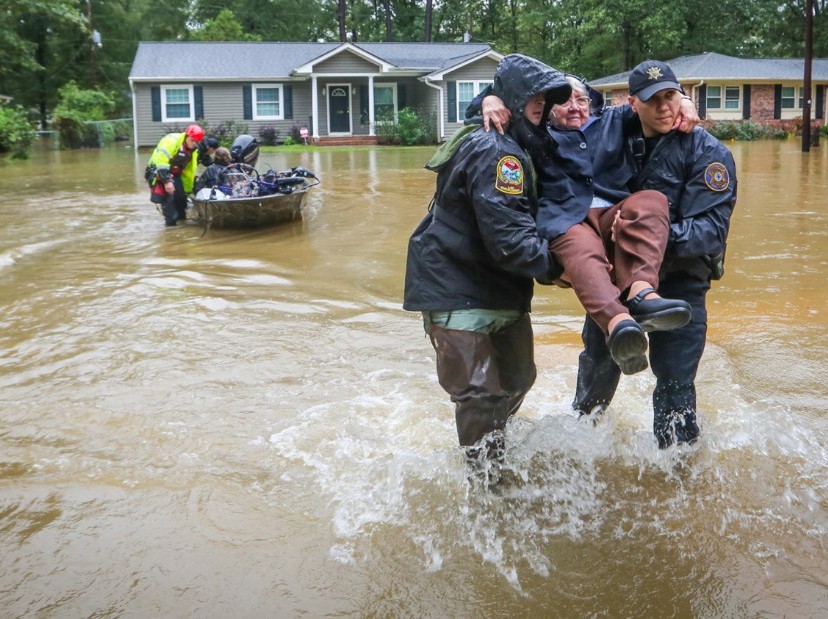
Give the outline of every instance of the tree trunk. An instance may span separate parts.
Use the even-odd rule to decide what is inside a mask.
[[[346,17],[347,11],[346,4],[347,0],[338,0],[338,18],[339,32],[340,42],[347,42],[347,36]]]
[[[393,42],[394,40],[393,24],[391,4],[391,0],[383,0],[384,13],[384,17],[386,34],[386,42]]]

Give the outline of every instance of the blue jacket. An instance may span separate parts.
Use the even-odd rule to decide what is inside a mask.
[[[549,146],[543,156],[533,158],[538,175],[539,208],[537,222],[540,234],[551,240],[567,231],[570,227],[584,220],[595,196],[604,200],[609,204],[615,204],[630,195],[626,185],[633,175],[633,169],[624,156],[625,137],[640,127],[637,116],[628,105],[603,109],[589,119],[582,128],[572,130],[560,129],[548,124]]]
[[[626,158],[632,161],[634,174],[629,184],[631,190],[653,189],[662,192],[668,199],[671,220],[669,238],[661,274],[682,271],[703,279],[720,277],[721,262],[724,256],[731,217],[736,201],[737,183],[735,162],[729,150],[704,129],[697,128],[691,133],[687,134],[676,131],[657,137],[648,152],[642,137],[627,139]]]

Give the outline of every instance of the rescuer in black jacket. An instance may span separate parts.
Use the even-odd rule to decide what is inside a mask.
[[[657,380],[653,395],[654,431],[660,447],[695,441],[700,432],[697,423],[695,377],[705,345],[707,326],[706,294],[712,279],[719,279],[723,273],[723,261],[730,221],[736,198],[736,170],[732,155],[718,140],[699,127],[689,134],[670,130],[682,95],[672,70],[665,63],[649,60],[638,65],[630,74],[630,103],[641,120],[640,133],[625,138],[622,152],[614,158],[625,162],[627,171],[618,173],[617,182],[627,182],[630,191],[652,189],[662,192],[669,200],[671,221],[667,247],[660,274],[659,294],[687,301],[692,309],[692,321],[681,329],[650,333],[650,364]],[[621,373],[609,355],[602,332],[592,320],[586,319],[583,332],[584,350],[581,354],[574,408],[586,414],[604,411],[614,395]]]
[[[535,379],[532,326],[528,314],[533,293],[533,278],[548,284],[560,275],[560,269],[551,255],[546,241],[538,236],[534,219],[537,209],[534,172],[527,150],[539,146],[544,136],[539,126],[552,104],[568,99],[571,88],[561,73],[534,59],[513,53],[500,61],[493,87],[511,111],[513,120],[505,136],[469,126],[441,147],[427,167],[438,172],[435,194],[428,214],[417,227],[409,241],[405,283],[404,309],[422,311],[425,329],[436,352],[438,379],[455,404],[455,416],[460,446],[472,447],[490,433],[485,443],[467,451],[469,455],[498,455],[503,445],[502,431],[509,417],[516,412]]]

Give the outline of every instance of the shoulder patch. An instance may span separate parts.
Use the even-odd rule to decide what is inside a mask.
[[[728,171],[724,164],[719,162],[715,162],[708,165],[704,173],[705,182],[709,189],[717,192],[726,190],[729,186],[730,179]]]
[[[511,155],[503,157],[498,161],[495,188],[502,193],[513,195],[518,195],[523,193],[525,176],[523,168],[519,159]]]

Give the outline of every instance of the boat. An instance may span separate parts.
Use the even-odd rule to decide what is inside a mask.
[[[235,139],[230,149],[232,163],[224,170],[219,186],[201,189],[191,200],[197,221],[204,226],[204,234],[212,228],[223,229],[260,228],[296,220],[302,218],[302,208],[309,189],[320,182],[314,173],[302,167],[294,167],[288,170],[278,171],[270,169],[261,174],[255,167],[259,156],[259,144],[253,136],[242,134]]]
[[[260,228],[301,219],[303,204],[310,188],[320,183],[319,179],[310,171],[300,167],[278,172],[272,170],[261,175],[253,168],[244,164],[230,164],[226,179],[227,184],[200,191],[192,200],[198,222],[203,225],[205,233],[212,228],[224,229]]]

